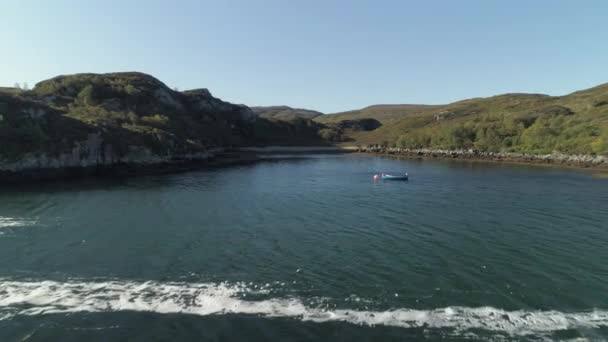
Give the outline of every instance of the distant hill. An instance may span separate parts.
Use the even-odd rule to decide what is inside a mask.
[[[408,115],[370,132],[359,132],[349,137],[359,144],[382,144],[409,148],[472,149],[490,151],[524,152],[534,154],[550,153],[555,151],[570,154],[608,154],[608,83],[600,86],[563,96],[551,96],[539,94],[507,94],[484,98],[476,98],[457,102],[443,106],[436,106],[415,115]]]
[[[309,110],[305,109],[293,108],[286,106],[269,106],[265,107],[259,106],[251,107],[254,113],[263,118],[269,119],[282,120],[286,121],[293,120],[298,118],[305,119],[312,119],[323,115],[323,113],[317,111]]]
[[[315,118],[315,121],[323,123],[335,123],[344,120],[351,120],[371,118],[379,121],[383,124],[391,124],[407,116],[422,114],[437,108],[441,106],[406,104],[389,104],[387,105],[374,105],[361,109],[324,115]]]

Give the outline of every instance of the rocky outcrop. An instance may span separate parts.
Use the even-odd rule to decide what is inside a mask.
[[[176,99],[170,92],[170,90],[164,87],[160,87],[155,90],[154,94],[156,99],[165,105],[166,105],[176,110],[183,110],[184,108],[183,104]]]
[[[246,145],[251,143],[256,116],[247,106],[233,104],[214,97],[206,88],[183,92],[173,90],[152,76],[139,73],[113,73],[109,74],[82,74],[62,76],[41,82],[31,91],[24,91],[17,94],[0,93],[0,179],[16,179],[23,175],[33,178],[45,178],[46,174],[61,175],[63,170],[93,169],[108,170],[122,166],[146,166],[162,164],[183,164],[187,162],[207,160],[226,147],[241,144]]]
[[[74,147],[70,150],[54,155],[43,153],[29,153],[14,161],[0,160],[0,171],[11,172],[19,172],[34,169],[50,169],[84,167],[109,167],[121,164],[143,164],[168,163],[208,159],[216,153],[223,151],[223,148],[213,148],[203,151],[176,155],[174,154],[158,154],[142,146],[129,146],[127,154],[116,154],[111,144],[104,143],[102,136],[98,133],[88,134],[87,140],[75,143]]]

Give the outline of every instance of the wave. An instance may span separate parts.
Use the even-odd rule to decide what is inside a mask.
[[[363,325],[382,325],[406,328],[427,328],[450,329],[457,333],[463,333],[473,330],[480,330],[512,335],[547,335],[561,330],[578,329],[593,329],[608,326],[608,311],[598,310],[586,312],[535,311],[524,310],[507,311],[491,307],[450,307],[427,310],[418,310],[405,308],[385,311],[364,311],[340,309],[328,309],[306,306],[299,298],[275,298],[263,300],[247,300],[247,295],[259,293],[259,288],[253,288],[241,283],[234,284],[222,283],[163,283],[159,282],[107,281],[91,282],[72,280],[67,282],[45,281],[17,281],[0,279],[0,320],[7,320],[19,315],[37,315],[61,313],[131,311],[201,315],[242,314],[299,319],[303,321],[322,322],[337,321]]]
[[[37,222],[32,220],[27,220],[16,218],[4,217],[0,217],[0,229],[3,228],[9,228],[24,227],[33,225],[37,224]]]

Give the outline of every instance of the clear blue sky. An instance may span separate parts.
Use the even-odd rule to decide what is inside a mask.
[[[16,82],[34,83],[59,74],[84,72],[140,71],[154,75],[171,87],[187,88],[206,87],[216,96],[229,101],[251,105],[287,105],[331,112],[353,109],[380,103],[446,103],[466,98],[509,92],[538,92],[558,95],[608,82],[608,1],[525,0],[511,1],[476,0],[414,1],[251,0],[177,1],[137,0],[69,1],[65,0],[45,1],[4,1],[0,9],[0,40],[2,55],[0,59],[0,84],[11,86]]]

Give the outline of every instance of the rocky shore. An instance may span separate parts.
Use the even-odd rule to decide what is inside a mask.
[[[88,153],[92,151],[85,149],[85,153],[78,153],[74,152],[61,154],[57,156],[39,155],[27,155],[20,160],[8,162],[0,160],[0,184],[5,184],[80,178],[87,177],[115,177],[176,172],[198,168],[204,166],[217,164],[217,159],[222,159],[224,148],[214,148],[203,152],[174,155],[158,155],[144,149],[135,149],[128,154],[119,158],[105,150],[106,154],[99,152],[104,150],[93,150],[100,153]]]
[[[0,186],[20,185],[26,183],[32,183],[90,178],[122,178],[138,176],[177,173],[205,169],[211,169],[237,165],[243,165],[261,162],[269,162],[293,158],[289,155],[297,155],[305,152],[310,153],[337,153],[352,152],[353,150],[339,148],[328,150],[284,147],[284,149],[244,148],[213,148],[203,152],[183,155],[161,156],[148,153],[138,153],[115,159],[101,155],[94,156],[87,153],[80,155],[76,153],[72,154],[73,158],[66,157],[30,156],[17,162],[0,162]]]
[[[467,150],[416,149],[376,147],[358,147],[356,152],[365,153],[386,154],[390,155],[425,158],[451,159],[474,160],[479,160],[500,162],[523,163],[550,165],[569,167],[604,169],[608,170],[608,157],[587,155],[570,155],[557,152],[542,155],[510,152],[484,152],[471,149]]]

